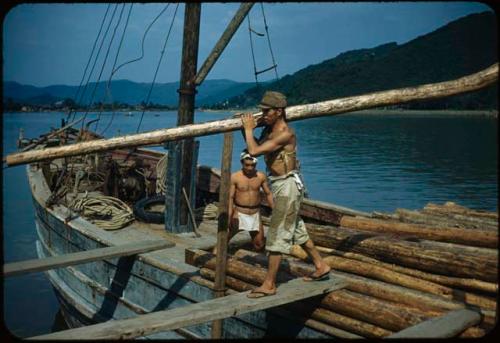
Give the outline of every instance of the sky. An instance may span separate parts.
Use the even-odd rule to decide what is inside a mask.
[[[113,80],[126,79],[138,82],[152,82],[170,26],[173,20],[172,30],[166,45],[156,81],[160,83],[178,81],[180,77],[180,62],[182,47],[182,30],[184,14],[184,3],[178,6],[175,18],[174,14],[177,4],[156,3],[110,4],[102,32],[110,27],[92,75],[90,71],[95,59],[92,59],[86,74],[85,69],[107,8],[109,4],[82,3],[48,4],[19,4],[3,15],[3,80],[28,84],[40,87],[60,84],[79,85],[82,79],[96,81],[102,68],[101,81],[110,78],[111,68],[116,58],[116,66],[141,56],[141,42],[146,29],[161,12],[166,9],[151,27],[144,41],[144,56],[140,61],[124,65],[113,76]],[[270,39],[279,77],[293,73],[312,64],[316,64],[350,50],[374,47],[388,42],[405,43],[417,37],[428,33],[454,20],[469,14],[492,10],[488,5],[477,2],[354,2],[288,3],[263,3]],[[207,79],[228,79],[241,82],[251,82],[255,81],[247,19],[240,27],[216,64],[208,75]],[[198,63],[199,69],[238,8],[240,3],[203,3],[201,11],[200,37]],[[273,64],[266,37],[253,36],[254,51],[258,71],[265,69]],[[249,14],[253,30],[265,33],[261,4],[256,3]],[[272,71],[259,75],[259,81],[273,80],[276,74]],[[118,55],[118,48],[125,28],[125,36]],[[116,27],[116,34],[111,46],[110,38]],[[107,63],[102,66],[110,45]],[[130,8],[130,15],[127,26],[125,26]],[[96,52],[101,43],[100,39],[96,45]]]

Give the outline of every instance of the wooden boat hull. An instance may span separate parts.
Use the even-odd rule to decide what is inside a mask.
[[[155,252],[132,257],[123,257],[51,270],[46,273],[53,286],[62,308],[67,324],[71,327],[87,325],[113,319],[123,319],[154,311],[169,309],[211,299],[215,295],[208,284],[200,277],[198,268],[184,263],[181,255],[178,260],[159,258],[154,258]],[[37,249],[40,258],[100,248],[119,242],[113,242],[113,234],[98,228],[81,217],[71,219],[63,206],[55,206],[51,209],[44,206],[50,192],[41,170],[33,165],[27,167],[32,192],[38,238]],[[224,320],[224,338],[258,338],[266,336],[298,338],[327,338],[331,336],[267,311],[259,311]],[[211,322],[179,330],[159,333],[147,337],[164,339],[183,338],[210,338]],[[211,183],[217,183],[215,177]]]

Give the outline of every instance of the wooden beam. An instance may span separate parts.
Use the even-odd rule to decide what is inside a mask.
[[[214,320],[226,318],[278,306],[299,300],[331,292],[347,286],[342,278],[332,278],[328,280],[307,282],[299,278],[279,285],[275,295],[256,299],[247,298],[248,291],[168,310],[155,312],[124,320],[114,320],[99,324],[33,337],[31,339],[53,340],[62,339],[130,339],[150,335],[158,332],[167,331],[190,326]]]
[[[226,47],[243,20],[251,9],[254,3],[242,3],[231,21],[226,28],[224,32],[220,38],[203,64],[196,76],[195,83],[196,85],[200,85],[204,80]]]
[[[185,8],[183,38],[183,45],[181,65],[180,85],[178,90],[179,98],[177,127],[193,124],[194,120],[194,115],[196,86],[194,82],[196,75],[198,54],[199,38],[201,7],[201,3],[191,2],[187,2]],[[188,198],[193,199],[195,194],[191,194],[191,183],[194,178],[192,171],[194,144],[193,137],[186,137],[184,144],[181,144],[180,163],[181,163],[180,170],[181,188],[183,187],[190,193]],[[187,204],[179,199],[175,199],[179,206],[179,226],[187,226],[189,216]]]
[[[488,68],[477,73],[454,80],[431,84],[372,93],[364,95],[343,98],[305,105],[292,106],[286,109],[287,121],[293,121],[330,115],[337,115],[343,113],[419,100],[432,99],[473,91],[488,86],[498,80],[498,62]],[[67,156],[80,155],[129,147],[133,147],[145,145],[160,144],[167,141],[179,140],[191,137],[204,136],[238,130],[242,128],[241,118],[232,118],[166,129],[162,129],[139,134],[96,140],[61,147],[11,154],[6,157],[7,166],[11,166]],[[259,112],[254,114],[254,118],[259,118],[263,115]]]
[[[128,256],[162,249],[173,246],[176,244],[163,240],[161,241],[145,241],[103,248],[56,256],[40,259],[36,259],[11,263],[4,265],[3,277],[22,274],[32,272],[38,272],[79,264],[101,260],[115,257]]]
[[[224,139],[222,157],[220,190],[219,195],[219,211],[217,235],[217,242],[216,269],[214,285],[215,287],[215,297],[223,297],[225,293],[227,253],[228,230],[229,220],[228,216],[229,208],[229,193],[231,174],[231,166],[233,147],[233,136],[232,132],[224,133]],[[211,336],[212,339],[222,339],[222,320],[217,320],[213,322]]]
[[[447,338],[456,336],[466,329],[479,323],[481,319],[481,315],[474,311],[466,309],[461,309],[449,312],[445,315],[428,320],[389,336],[386,338]]]

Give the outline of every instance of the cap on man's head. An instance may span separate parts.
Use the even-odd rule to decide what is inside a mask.
[[[287,106],[287,102],[286,97],[285,95],[279,92],[273,91],[266,91],[259,105],[257,106],[261,108],[262,109],[277,108],[284,108]]]

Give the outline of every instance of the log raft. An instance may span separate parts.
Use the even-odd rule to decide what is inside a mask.
[[[341,215],[337,224],[324,225],[305,223],[310,235],[332,271],[331,275],[342,277],[348,282],[347,287],[316,301],[309,300],[287,305],[285,309],[292,317],[297,313],[302,313],[303,320],[324,330],[337,330],[338,337],[345,337],[345,332],[370,338],[398,337],[398,333],[404,336],[424,327],[423,337],[452,337],[473,338],[482,337],[496,325],[496,311],[498,254],[497,247],[488,247],[497,235],[498,224],[491,224],[496,213],[472,210],[452,205],[454,211],[443,211],[442,207],[449,208],[450,204],[441,206],[432,204],[419,211],[412,211],[422,218],[430,216],[425,209],[439,208],[440,213],[433,213],[431,218],[440,222],[440,226],[421,223],[408,223],[396,214],[380,214],[369,216]],[[268,260],[264,254],[250,251],[237,247],[228,260],[226,285],[233,291],[245,291],[257,286],[264,280]],[[299,246],[293,246],[289,254],[282,262],[277,282],[282,282],[311,273],[314,269],[305,251]],[[213,280],[215,260],[212,254],[202,251],[191,251],[186,258],[186,262],[201,267],[201,275],[209,280]],[[457,314],[466,314],[466,319],[435,331],[433,322],[446,323]],[[471,224],[489,221],[492,229],[486,230]],[[462,216],[460,226],[441,224],[450,222],[449,218],[457,222],[457,215]],[[452,243],[442,237],[452,238],[454,233],[461,236],[459,243]],[[469,211],[475,211],[476,217],[472,220],[467,221]],[[268,217],[262,216],[264,224],[269,224]]]

